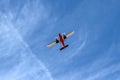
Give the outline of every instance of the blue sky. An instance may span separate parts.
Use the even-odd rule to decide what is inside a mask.
[[[1,0],[0,3],[0,80],[120,80],[120,41],[120,15],[120,0],[111,0],[107,1],[103,0],[16,0]],[[61,46],[60,44],[54,46],[50,48],[47,48],[46,45],[51,42],[54,41],[58,33],[67,33],[74,30],[75,31],[74,35],[66,40],[65,43],[70,45],[69,47],[62,51],[58,51]]]

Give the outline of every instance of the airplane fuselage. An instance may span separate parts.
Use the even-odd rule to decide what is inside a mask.
[[[65,47],[64,39],[63,38],[61,34],[59,32],[58,38],[59,36],[59,40],[63,47]]]

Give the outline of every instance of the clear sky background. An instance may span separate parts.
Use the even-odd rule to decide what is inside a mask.
[[[120,0],[0,0],[0,80],[120,80]],[[70,46],[62,51],[59,51],[59,48],[62,48],[60,44],[54,46],[50,48],[46,47],[48,43],[53,42],[59,33],[67,33],[74,30],[75,31],[74,35],[64,42]]]

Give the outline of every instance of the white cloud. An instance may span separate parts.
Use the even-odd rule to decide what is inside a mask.
[[[16,27],[13,22],[14,14],[13,12],[13,14],[8,12],[9,13],[3,14],[0,15],[3,16],[0,20],[1,21],[0,28],[0,58],[1,65],[0,67],[3,67],[0,70],[0,80],[30,80],[30,79],[33,80],[53,80],[49,71],[48,70],[40,60],[36,58],[36,57],[31,51],[28,44],[26,44],[26,43],[23,39],[21,35],[16,28]]]
[[[84,80],[94,80],[105,77],[106,76],[113,73],[117,71],[120,71],[119,67],[120,69],[120,64],[115,64],[117,65],[112,65],[109,67],[104,68],[106,69],[102,69],[102,70],[97,72],[93,74],[91,73],[89,77],[86,79]]]

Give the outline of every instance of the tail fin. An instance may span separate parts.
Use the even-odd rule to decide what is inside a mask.
[[[62,50],[68,47],[70,45],[66,45],[65,47],[60,48],[60,50]]]

